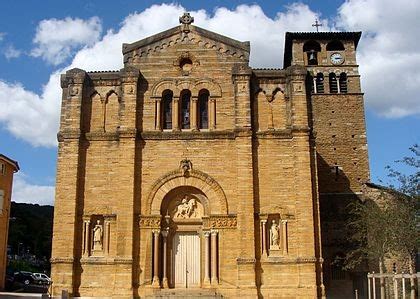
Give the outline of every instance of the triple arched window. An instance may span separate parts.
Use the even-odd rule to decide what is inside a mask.
[[[210,115],[215,113],[215,105],[214,101],[211,102],[213,109],[209,110],[210,94],[207,89],[201,89],[197,95],[192,95],[191,91],[187,89],[182,90],[178,96],[174,95],[173,90],[165,89],[162,94],[161,100],[157,102],[156,129],[171,130],[194,130],[215,128],[215,115]]]
[[[348,93],[347,78],[347,74],[343,72],[337,77],[336,73],[331,72],[328,76],[328,81],[329,93]],[[325,93],[324,78],[323,73],[317,73],[315,77],[310,76],[308,80],[313,82],[308,82],[310,85],[312,93],[321,94]]]

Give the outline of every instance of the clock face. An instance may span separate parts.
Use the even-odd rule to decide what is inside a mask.
[[[338,53],[333,53],[332,55],[331,53],[330,59],[332,63],[336,65],[341,64],[344,62],[344,58],[342,54]]]

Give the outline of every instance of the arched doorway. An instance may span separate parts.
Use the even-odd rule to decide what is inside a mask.
[[[208,200],[204,193],[195,187],[187,186],[182,186],[172,190],[164,197],[161,207],[161,215],[165,215],[165,221],[162,222],[162,230],[167,232],[166,268],[168,277],[168,286],[175,288],[196,288],[202,286],[202,265],[203,261],[202,257],[203,217],[208,214]]]

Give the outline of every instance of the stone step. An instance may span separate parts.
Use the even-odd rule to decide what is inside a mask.
[[[178,298],[202,298],[206,299],[223,298],[223,296],[212,289],[171,289],[167,289],[165,290],[161,289],[154,294],[143,297],[145,298],[152,299],[157,298],[161,299]]]

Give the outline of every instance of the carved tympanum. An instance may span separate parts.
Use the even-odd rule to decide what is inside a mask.
[[[174,214],[174,218],[182,218],[186,219],[191,218],[195,218],[197,217],[197,213],[196,209],[197,205],[197,202],[195,198],[190,198],[189,200],[187,196],[185,196],[179,204],[175,207]]]

